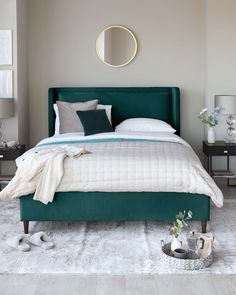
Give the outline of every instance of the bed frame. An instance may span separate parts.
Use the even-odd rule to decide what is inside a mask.
[[[206,232],[207,221],[210,219],[210,198],[205,195],[187,193],[167,192],[59,192],[55,194],[53,203],[45,205],[32,199],[33,195],[22,196],[20,199],[20,217],[24,224],[24,232],[28,234],[29,226],[29,221],[140,221],[154,221],[169,221],[173,220],[177,212],[185,210],[192,210],[193,214],[193,220],[197,221],[201,221],[202,232]],[[112,104],[112,122],[114,126],[128,118],[142,117],[160,119],[165,121],[172,125],[177,131],[176,133],[180,136],[180,95],[179,88],[175,87],[133,87],[129,88],[125,87],[120,88],[114,87],[110,88],[106,87],[98,88],[91,87],[87,88],[76,87],[76,88],[66,87],[68,88],[49,88],[48,108],[49,136],[54,135],[54,127],[55,117],[53,105],[57,100],[71,102],[82,102],[93,99],[98,99],[101,104]]]

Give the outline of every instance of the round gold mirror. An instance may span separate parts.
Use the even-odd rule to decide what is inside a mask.
[[[112,26],[108,27],[101,32],[98,37],[96,43],[96,48],[97,54],[101,61],[105,64],[114,67],[120,67],[124,66],[128,64],[132,61],[135,56],[137,52],[137,41],[133,33],[126,27],[117,25]]]

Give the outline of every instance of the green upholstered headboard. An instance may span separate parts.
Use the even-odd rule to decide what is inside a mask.
[[[49,91],[48,108],[49,130],[49,136],[54,135],[54,130],[55,114],[53,109],[53,105],[56,101],[77,102],[82,102],[94,99],[98,99],[99,103],[112,105],[112,123],[114,127],[126,119],[140,117],[151,118],[163,120],[170,124],[177,130],[176,134],[180,135],[180,92],[178,87],[97,87],[99,88],[91,87],[61,87],[59,88],[50,88]]]

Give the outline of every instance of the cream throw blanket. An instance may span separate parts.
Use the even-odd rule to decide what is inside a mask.
[[[64,174],[64,159],[67,157],[78,157],[83,154],[90,153],[82,148],[68,145],[64,145],[37,151],[31,154],[24,158],[19,162],[17,172],[10,185],[18,183],[30,182],[34,184],[35,188],[35,193],[33,199],[40,201],[45,204],[53,201],[54,195],[59,185]],[[4,190],[9,190],[8,185]]]

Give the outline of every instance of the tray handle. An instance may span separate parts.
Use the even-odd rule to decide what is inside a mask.
[[[161,240],[161,246],[162,248],[165,244],[164,240]]]

